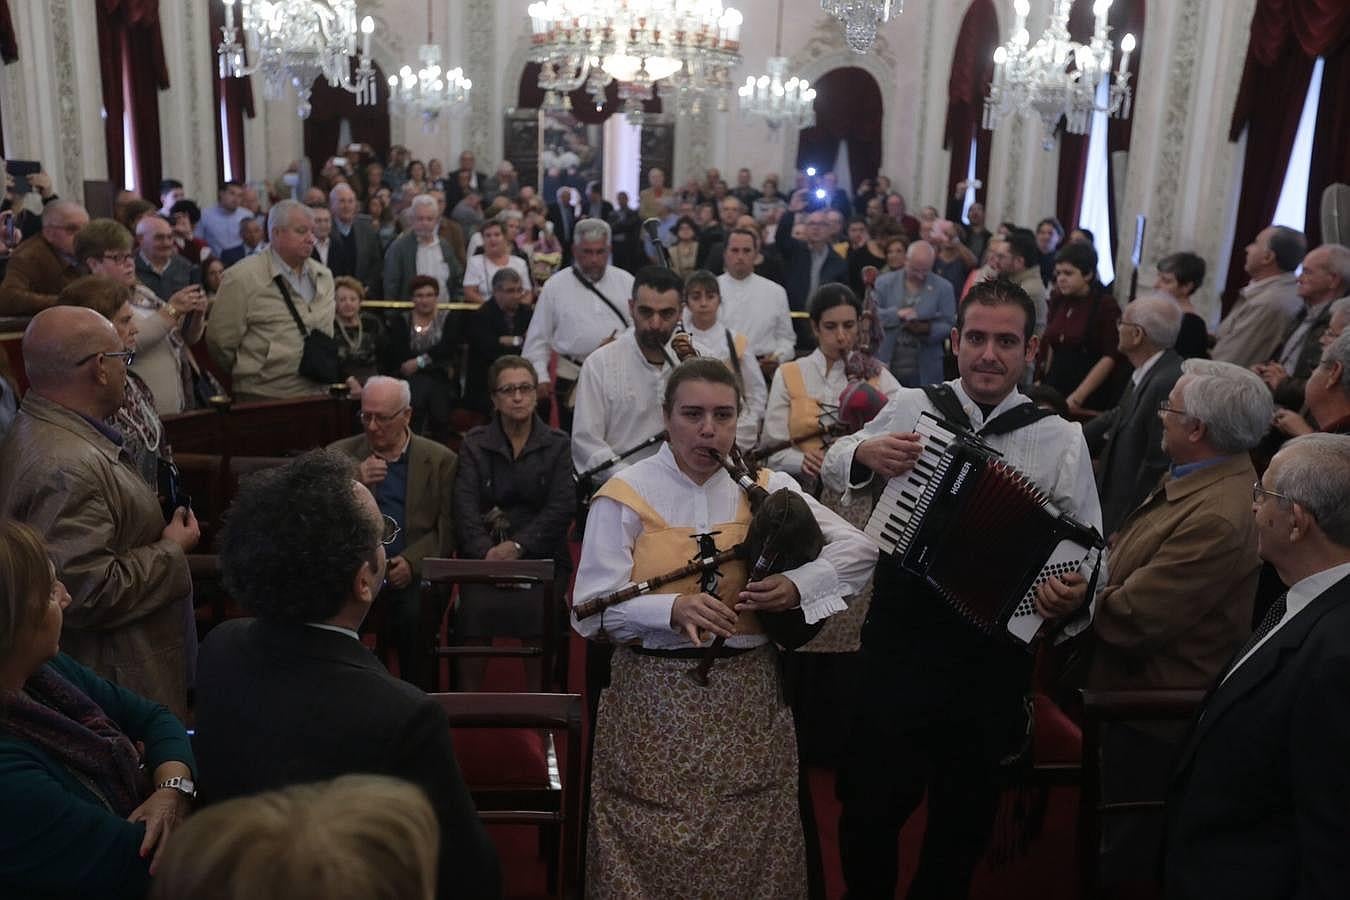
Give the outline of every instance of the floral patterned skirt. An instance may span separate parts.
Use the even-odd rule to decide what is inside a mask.
[[[592,792],[586,866],[587,897],[631,900],[681,898],[802,898],[807,895],[804,847],[797,797],[797,752],[791,715],[781,696],[775,649],[769,646],[718,661],[705,688],[685,676],[695,660],[643,656],[626,647],[615,648],[611,685],[601,694],[592,767]]]

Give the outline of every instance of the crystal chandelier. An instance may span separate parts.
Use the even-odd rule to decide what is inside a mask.
[[[787,76],[788,59],[781,55],[781,41],[783,0],[779,0],[775,49],[774,55],[767,60],[767,75],[747,76],[745,84],[739,88],[740,107],[744,115],[762,117],[776,136],[784,124],[797,130],[813,126],[815,122],[813,103],[816,93],[804,79]]]
[[[460,66],[445,72],[441,67],[441,47],[433,42],[432,0],[427,1],[427,41],[418,50],[419,67],[415,72],[411,65],[404,65],[396,75],[391,75],[388,79],[391,110],[402,115],[416,114],[421,120],[424,133],[435,132],[442,114],[457,117],[464,115],[469,107],[469,94],[472,87],[472,80],[465,78]]]
[[[541,64],[538,86],[545,91],[544,109],[563,110],[571,108],[567,94],[584,86],[599,108],[610,81],[619,81],[625,95],[625,110],[631,118],[641,115],[641,102],[658,82],[666,84],[688,104],[697,105],[703,98],[730,92],[730,70],[740,62],[739,41],[743,17],[735,8],[725,8],[720,0],[538,0],[527,9],[531,20],[531,61]]]
[[[1055,0],[1049,25],[1034,46],[1029,46],[1029,34],[1024,24],[1029,10],[1028,0],[1015,0],[1014,9],[1016,17],[1011,37],[994,52],[995,72],[984,108],[983,128],[990,129],[1014,111],[1037,116],[1042,123],[1044,149],[1049,150],[1055,146],[1055,131],[1062,116],[1066,121],[1066,131],[1075,134],[1089,133],[1093,114],[1099,112],[1118,118],[1129,117],[1131,99],[1129,58],[1136,45],[1133,34],[1126,34],[1121,42],[1121,57],[1113,80],[1110,70],[1114,47],[1108,36],[1107,14],[1112,0],[1096,0],[1093,10],[1095,18],[1094,33],[1089,45],[1079,44],[1069,39],[1068,22],[1073,0]],[[1098,87],[1104,79],[1109,80],[1105,105],[1098,105]]]
[[[868,52],[874,42],[878,27],[903,11],[903,0],[821,0],[821,8],[843,24],[847,43],[854,52],[861,54]]]
[[[350,63],[356,52],[358,28],[355,0],[242,0],[240,21],[248,51],[256,62],[251,66],[245,66],[245,47],[240,42],[235,23],[235,0],[223,0],[225,12],[222,40],[217,49],[220,77],[244,77],[259,73],[264,81],[264,97],[269,100],[281,100],[289,83],[297,93],[299,118],[307,118],[312,110],[310,97],[313,84],[322,74],[332,86],[354,93],[358,106],[376,103],[376,86],[370,58],[370,42],[375,23],[369,15],[361,19],[358,27],[363,39],[359,62],[353,76]]]

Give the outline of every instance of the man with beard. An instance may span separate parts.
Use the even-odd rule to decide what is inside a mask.
[[[1005,760],[1019,756],[1027,731],[1025,699],[1030,689],[1033,655],[1011,639],[984,634],[921,579],[903,571],[891,556],[882,557],[875,574],[872,605],[862,631],[862,658],[856,711],[838,774],[837,792],[842,805],[839,834],[843,873],[850,897],[894,897],[898,875],[898,835],[905,822],[927,794],[927,830],[910,897],[964,898],[993,828],[999,800],[998,771]],[[920,459],[924,440],[912,430],[921,412],[930,412],[974,430],[1065,513],[1100,530],[1101,512],[1087,448],[1080,426],[1040,409],[1016,387],[1038,348],[1034,305],[1024,291],[1004,279],[976,283],[959,311],[950,337],[961,377],[943,384],[900,391],[859,433],[841,438],[828,450],[820,473],[825,487],[846,494],[868,490],[876,477],[890,479],[908,472]],[[1047,620],[1063,619],[1084,608],[1089,580],[1082,571],[1049,578],[1036,592],[1036,609]],[[1087,624],[1083,615],[1066,629],[1078,631]]]
[[[573,466],[583,472],[659,433],[662,429],[661,402],[665,381],[676,361],[668,343],[680,319],[682,284],[678,276],[663,267],[645,267],[636,274],[628,307],[634,328],[594,352],[586,359],[577,385],[572,444]],[[599,476],[601,481],[659,449],[654,445],[610,467]]]

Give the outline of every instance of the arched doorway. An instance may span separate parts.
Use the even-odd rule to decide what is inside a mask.
[[[303,130],[304,154],[309,159],[313,173],[319,173],[325,162],[339,151],[338,143],[343,120],[349,122],[352,142],[370,144],[378,159],[387,159],[391,141],[391,129],[387,80],[378,64],[374,64],[375,74],[376,104],[358,107],[353,94],[340,87],[331,87],[323,77],[317,79],[312,91],[312,114],[305,120]]]
[[[817,92],[814,104],[816,126],[799,131],[796,165],[798,171],[812,165],[822,172],[832,170],[842,142],[846,142],[851,184],[841,184],[851,195],[862,178],[874,179],[879,172],[883,150],[883,100],[880,88],[872,74],[861,68],[849,66],[830,70],[815,80],[813,86]]]

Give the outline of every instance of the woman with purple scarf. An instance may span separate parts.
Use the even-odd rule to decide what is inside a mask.
[[[144,897],[151,875],[175,827],[189,813],[195,765],[185,728],[169,710],[110,683],[59,651],[63,611],[71,598],[56,574],[39,534],[27,526],[9,519],[0,521],[0,823],[0,897]]]

